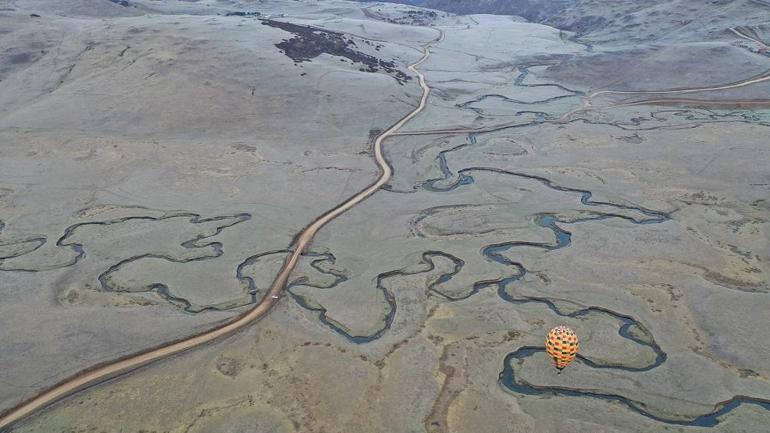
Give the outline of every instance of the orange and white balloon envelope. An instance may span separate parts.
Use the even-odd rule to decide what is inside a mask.
[[[546,337],[545,345],[547,354],[553,361],[556,367],[560,370],[564,368],[572,362],[576,356],[579,348],[578,338],[575,332],[567,326],[557,326],[549,331]]]

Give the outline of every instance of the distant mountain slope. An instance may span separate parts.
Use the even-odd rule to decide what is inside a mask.
[[[581,0],[488,0],[468,1],[446,0],[397,0],[394,2],[407,4],[450,12],[458,14],[487,14],[516,15],[525,17],[533,21],[539,21],[560,13]]]
[[[730,26],[747,25],[759,28],[770,19],[770,7],[756,0],[649,0],[642,2],[635,0],[616,0],[608,1],[586,0],[487,0],[469,1],[447,0],[385,0],[391,2],[423,7],[459,14],[486,14],[517,15],[531,21],[573,32],[582,40],[589,43],[623,45],[650,42],[662,42],[673,43],[723,39]]]

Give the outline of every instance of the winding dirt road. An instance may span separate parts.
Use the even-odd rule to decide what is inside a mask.
[[[423,56],[407,68],[417,75],[422,92],[420,101],[417,107],[379,135],[373,143],[375,159],[381,171],[379,178],[372,184],[319,217],[296,236],[290,255],[286,260],[263,299],[251,309],[208,331],[103,364],[95,366],[65,380],[9,410],[0,416],[0,431],[4,431],[7,427],[38,410],[77,392],[151,363],[236,333],[264,317],[279,300],[286,287],[289,276],[314,237],[322,227],[376,192],[389,181],[392,175],[392,169],[383,155],[382,142],[422,111],[426,105],[430,91],[424,75],[416,68],[429,58],[431,45],[443,41],[444,32],[437,29],[441,35],[423,46]]]
[[[676,95],[733,89],[747,86],[763,82],[770,81],[770,69],[758,75],[735,82],[726,84],[692,88],[686,88],[663,90],[650,90],[628,91],[602,90],[589,93],[584,96],[580,105],[564,114],[559,119],[546,121],[543,123],[567,123],[571,118],[575,114],[589,110],[592,105],[592,99],[598,96],[611,94],[624,95]],[[657,103],[666,104],[685,104],[716,105],[723,104],[733,106],[744,106],[748,107],[765,106],[769,101],[765,100],[747,99],[749,100],[732,99],[721,101],[717,100],[713,101],[683,98],[657,98],[646,100],[634,101],[626,103],[615,104],[614,106],[620,106],[641,105]],[[392,133],[393,136],[411,136],[451,134],[486,133],[521,125],[520,123],[510,122],[478,128],[444,128],[429,130],[416,130],[397,132]]]
[[[679,106],[710,107],[730,109],[753,109],[770,107],[770,99],[738,99],[712,100],[689,98],[656,98],[654,99],[646,99],[625,103],[615,104],[616,107],[624,106],[647,105],[677,105]]]
[[[607,95],[611,94],[618,95],[676,95],[714,91],[725,90],[748,86],[754,84],[770,80],[770,71],[766,71],[758,75],[732,83],[721,85],[699,87],[663,90],[655,90],[625,91],[605,90],[595,91],[588,94],[582,100],[581,105],[574,109],[569,111],[560,117],[560,122],[565,122],[569,120],[573,114],[589,110],[595,97],[602,95]]]

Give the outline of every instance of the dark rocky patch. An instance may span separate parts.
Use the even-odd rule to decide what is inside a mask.
[[[222,357],[217,360],[216,367],[219,372],[225,376],[230,377],[235,377],[242,371],[243,367],[241,362],[233,358],[226,357]]]
[[[40,50],[20,52],[14,52],[13,50],[9,50],[4,53],[0,53],[0,81],[1,81],[9,76],[13,73],[22,70],[46,54],[46,50]]]
[[[224,15],[226,16],[230,16],[249,17],[254,17],[259,16],[262,14],[259,12],[249,12],[239,11],[235,11],[233,12],[228,12]]]
[[[9,63],[12,64],[25,64],[30,62],[31,60],[31,55],[28,53],[20,53],[12,55],[8,58]]]
[[[563,18],[557,18],[548,20],[547,23],[561,29],[574,32],[580,35],[590,33],[592,30],[604,28],[606,26],[607,20],[603,17],[590,15],[588,16],[582,16],[576,20],[570,21]],[[627,16],[626,18],[631,18]]]
[[[128,1],[126,0],[108,0],[111,2],[119,5],[125,7],[129,7],[130,5]]]
[[[363,72],[376,72],[383,71],[392,76],[402,85],[412,78],[399,69],[393,61],[388,61],[366,54],[353,48],[357,46],[355,41],[341,33],[330,31],[284,22],[265,19],[262,24],[282,29],[295,35],[290,39],[285,40],[275,45],[279,49],[296,63],[308,62],[324,53],[340,57],[346,58],[352,62],[360,64],[359,70]],[[366,44],[371,45],[371,41],[363,40]],[[379,49],[380,45],[375,45],[375,50]]]

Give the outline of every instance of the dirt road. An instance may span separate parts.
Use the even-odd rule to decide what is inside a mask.
[[[743,87],[763,82],[770,81],[770,71],[766,71],[758,75],[735,82],[726,84],[700,87],[660,90],[622,91],[608,90],[602,90],[589,93],[584,96],[579,106],[563,114],[560,118],[553,121],[546,121],[546,123],[567,123],[574,114],[590,110],[593,99],[598,96],[611,94],[624,95],[677,95],[712,91],[725,90]],[[618,104],[614,106],[622,106],[652,104],[692,104],[734,107],[765,107],[769,101],[752,99],[744,100],[732,99],[721,101],[716,101],[682,98],[657,98]],[[416,130],[391,133],[394,136],[415,136],[428,135],[480,133],[486,133],[521,125],[515,122],[500,124],[478,128],[444,128],[429,130]]]
[[[770,80],[770,71],[766,71],[761,74],[742,80],[732,83],[721,85],[687,88],[663,90],[622,91],[606,90],[602,90],[589,93],[585,96],[579,106],[569,111],[560,117],[559,121],[564,122],[568,121],[572,115],[589,110],[595,97],[602,95],[607,95],[611,94],[618,95],[675,95],[733,89],[746,86]]]
[[[296,236],[290,255],[286,260],[264,298],[253,308],[217,327],[196,335],[90,368],[73,376],[2,414],[0,418],[0,430],[5,431],[6,427],[38,410],[74,393],[159,360],[225,337],[243,329],[265,316],[280,299],[292,271],[318,231],[328,223],[372,195],[391,179],[392,169],[383,155],[382,145],[385,140],[425,108],[430,91],[424,76],[417,68],[421,64],[430,56],[430,46],[443,40],[444,32],[439,30],[440,36],[423,46],[423,54],[418,61],[407,67],[418,76],[422,94],[418,106],[378,136],[374,143],[375,160],[381,171],[379,178],[373,183],[350,198],[319,217]]]

